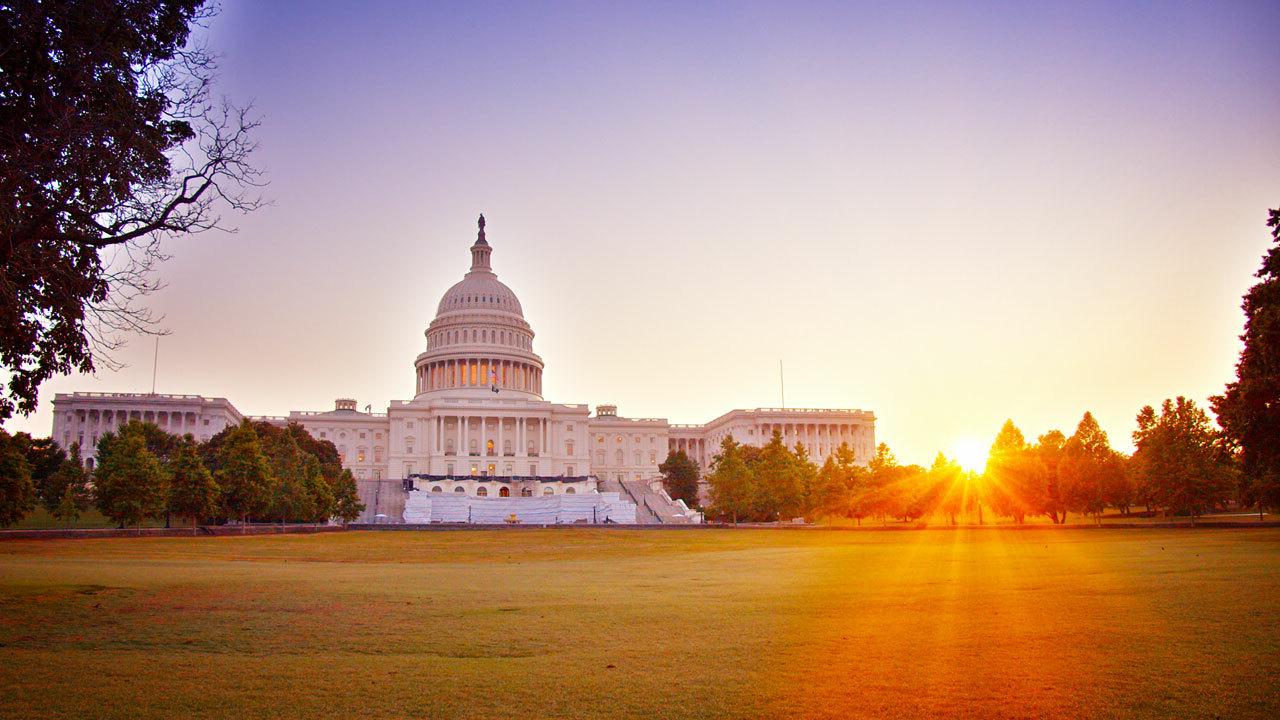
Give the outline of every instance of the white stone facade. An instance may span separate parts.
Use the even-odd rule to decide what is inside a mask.
[[[82,458],[90,468],[96,460],[97,442],[101,436],[132,420],[150,422],[171,433],[178,435],[192,434],[197,441],[204,441],[231,425],[239,424],[243,417],[226,398],[208,398],[196,395],[179,395],[144,393],[112,393],[77,392],[56,394],[53,401],[54,415],[52,438],[64,448],[79,443]]]
[[[733,410],[703,425],[673,425],[663,418],[619,418],[615,406],[599,405],[594,416],[586,404],[558,404],[542,399],[543,360],[533,352],[534,333],[515,294],[494,275],[482,216],[468,274],[445,293],[426,332],[426,348],[414,361],[414,398],[391,402],[385,413],[362,412],[353,398],[337,399],[333,411],[293,411],[286,417],[257,418],[279,423],[297,421],[316,437],[334,442],[344,465],[354,473],[366,503],[375,500],[369,513],[393,515],[403,512],[405,479],[423,492],[477,497],[540,497],[598,492],[600,481],[653,481],[669,451],[684,449],[706,471],[722,439],[729,434],[742,444],[762,445],[777,428],[789,446],[804,442],[814,462],[821,463],[843,442],[848,442],[864,465],[875,451],[874,414],[868,411],[827,409],[773,409]],[[56,395],[53,438],[64,445],[79,441],[90,459],[98,437],[127,418],[151,421],[174,433],[191,433],[201,441],[244,418],[226,399],[195,396],[76,393]]]

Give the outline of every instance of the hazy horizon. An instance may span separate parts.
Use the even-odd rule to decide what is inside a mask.
[[[151,307],[166,316],[155,390],[227,397],[246,415],[329,409],[337,396],[380,410],[413,394],[413,362],[440,297],[467,269],[477,213],[485,212],[496,273],[520,298],[545,365],[544,398],[560,403],[616,404],[621,415],[701,423],[732,409],[779,406],[778,362],[785,362],[787,407],[863,408],[877,413],[876,435],[906,461],[923,463],[967,440],[988,444],[1007,417],[1032,438],[1054,427],[1070,434],[1085,409],[1093,411],[1117,448],[1128,450],[1138,408],[1181,394],[1202,401],[1233,378],[1243,320],[1238,304],[1269,244],[1265,211],[1280,204],[1280,48],[1269,35],[1280,21],[1275,3],[1033,6],[653,5],[631,8],[559,5],[556,12],[515,7],[227,3],[211,27],[210,44],[225,55],[220,90],[236,101],[254,100],[263,120],[257,164],[269,173],[272,207],[230,220],[241,232],[173,241]],[[6,420],[4,427],[48,436],[55,392],[151,390],[153,340],[137,337],[118,356],[128,368],[48,381],[37,414]]]

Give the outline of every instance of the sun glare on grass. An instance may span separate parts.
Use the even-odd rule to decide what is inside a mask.
[[[965,438],[954,443],[952,447],[952,455],[965,470],[975,472],[980,472],[984,470],[989,449],[981,442],[970,438]]]

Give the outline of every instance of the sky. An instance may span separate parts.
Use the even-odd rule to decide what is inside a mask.
[[[151,306],[164,316],[155,390],[226,397],[247,415],[330,409],[334,398],[350,396],[377,409],[413,395],[413,366],[441,294],[467,271],[477,215],[485,212],[495,271],[519,295],[546,367],[543,396],[555,402],[617,404],[621,415],[703,423],[731,409],[780,406],[779,362],[784,366],[787,407],[867,408],[877,415],[877,434],[902,460],[927,464],[938,451],[989,443],[1007,417],[1032,438],[1054,427],[1070,433],[1085,410],[1092,410],[1117,447],[1128,449],[1138,409],[1181,394],[1202,401],[1232,379],[1242,325],[1239,301],[1269,244],[1265,210],[1280,205],[1280,4],[1259,3],[526,3],[230,2],[208,29],[208,42],[223,55],[219,92],[253,106],[262,120],[256,163],[268,173],[270,206],[248,216],[227,216],[236,234],[207,234],[171,242]],[[46,382],[38,412],[5,425],[47,436],[54,392],[151,390],[154,341],[139,337],[117,355],[127,368]]]

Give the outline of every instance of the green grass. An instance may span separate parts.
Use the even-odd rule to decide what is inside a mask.
[[[1280,717],[1280,530],[945,530],[910,532],[738,531],[617,531],[576,529],[502,532],[357,532],[312,536],[24,541],[0,542],[0,717],[437,717],[441,718],[642,717]]]
[[[61,529],[68,528],[83,529],[114,528],[118,525],[104,516],[96,509],[88,509],[82,513],[78,519],[69,523],[56,519],[41,506],[37,506],[12,528],[17,529]],[[143,523],[141,527],[164,527],[164,520],[149,519]]]

